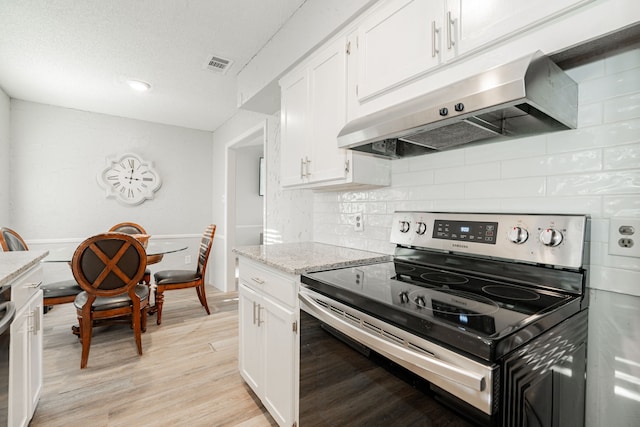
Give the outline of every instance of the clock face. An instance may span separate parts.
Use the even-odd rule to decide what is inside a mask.
[[[106,168],[99,174],[98,179],[99,183],[105,188],[107,197],[114,197],[121,202],[130,205],[137,205],[142,203],[148,199],[152,199],[155,191],[159,190],[161,183],[160,178],[156,171],[152,168],[152,163],[144,161],[134,154],[124,154],[120,158],[114,159],[108,159]]]

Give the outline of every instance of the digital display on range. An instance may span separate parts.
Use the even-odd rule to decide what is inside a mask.
[[[496,244],[496,239],[498,226],[497,222],[456,221],[455,221],[435,219],[434,224],[432,237],[436,239],[453,240],[490,244]]]

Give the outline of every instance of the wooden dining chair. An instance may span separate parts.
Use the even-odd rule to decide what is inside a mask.
[[[122,222],[113,226],[108,230],[111,232],[120,232],[132,235],[140,234],[144,235],[148,234],[144,228],[140,225],[136,223],[130,222]],[[158,255],[147,256],[147,264],[154,264],[161,261],[164,255],[160,254]],[[151,270],[146,267],[145,273],[141,282],[149,286],[151,281]]]
[[[82,290],[75,280],[71,279],[42,284],[41,288],[43,291],[43,307],[45,307],[45,313],[52,306],[61,304],[74,302],[75,298]],[[29,251],[28,246],[18,233],[11,229],[4,227],[0,229],[0,245],[4,251]]]
[[[3,226],[0,230],[0,245],[3,251],[7,252],[12,251],[27,251],[28,249],[26,242],[22,238],[18,233],[11,229]]]
[[[87,364],[92,336],[93,326],[107,322],[130,323],[134,332],[138,354],[142,355],[141,333],[145,331],[149,297],[149,287],[138,284],[143,275],[146,264],[146,253],[140,242],[130,235],[122,233],[102,233],[87,239],[78,246],[72,260],[72,271],[76,280],[83,290],[75,299],[74,304],[76,308],[79,325],[79,337],[82,343],[81,368],[85,368]]]
[[[157,315],[157,324],[160,325],[162,320],[162,312],[164,301],[164,292],[168,290],[181,289],[195,287],[199,301],[209,316],[210,311],[207,303],[205,289],[205,276],[209,255],[211,251],[216,225],[211,224],[206,229],[201,240],[197,265],[196,270],[165,270],[154,273],[155,285],[155,305],[153,310]]]

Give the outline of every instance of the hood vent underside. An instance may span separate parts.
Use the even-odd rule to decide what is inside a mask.
[[[395,158],[419,155],[453,148],[470,143],[498,137],[516,136],[575,128],[577,124],[577,84],[542,53],[538,52],[531,55],[437,90],[401,104],[350,122],[343,128],[338,136],[338,146],[386,157]]]

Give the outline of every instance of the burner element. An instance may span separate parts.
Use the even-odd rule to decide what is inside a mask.
[[[420,278],[428,282],[447,285],[454,285],[465,284],[470,280],[467,277],[460,275],[452,273],[442,272],[436,272],[434,273],[424,273],[420,275]]]
[[[540,295],[533,291],[526,289],[518,287],[513,286],[497,285],[487,285],[482,288],[483,291],[488,294],[496,297],[500,297],[520,301],[534,301],[540,299]]]

